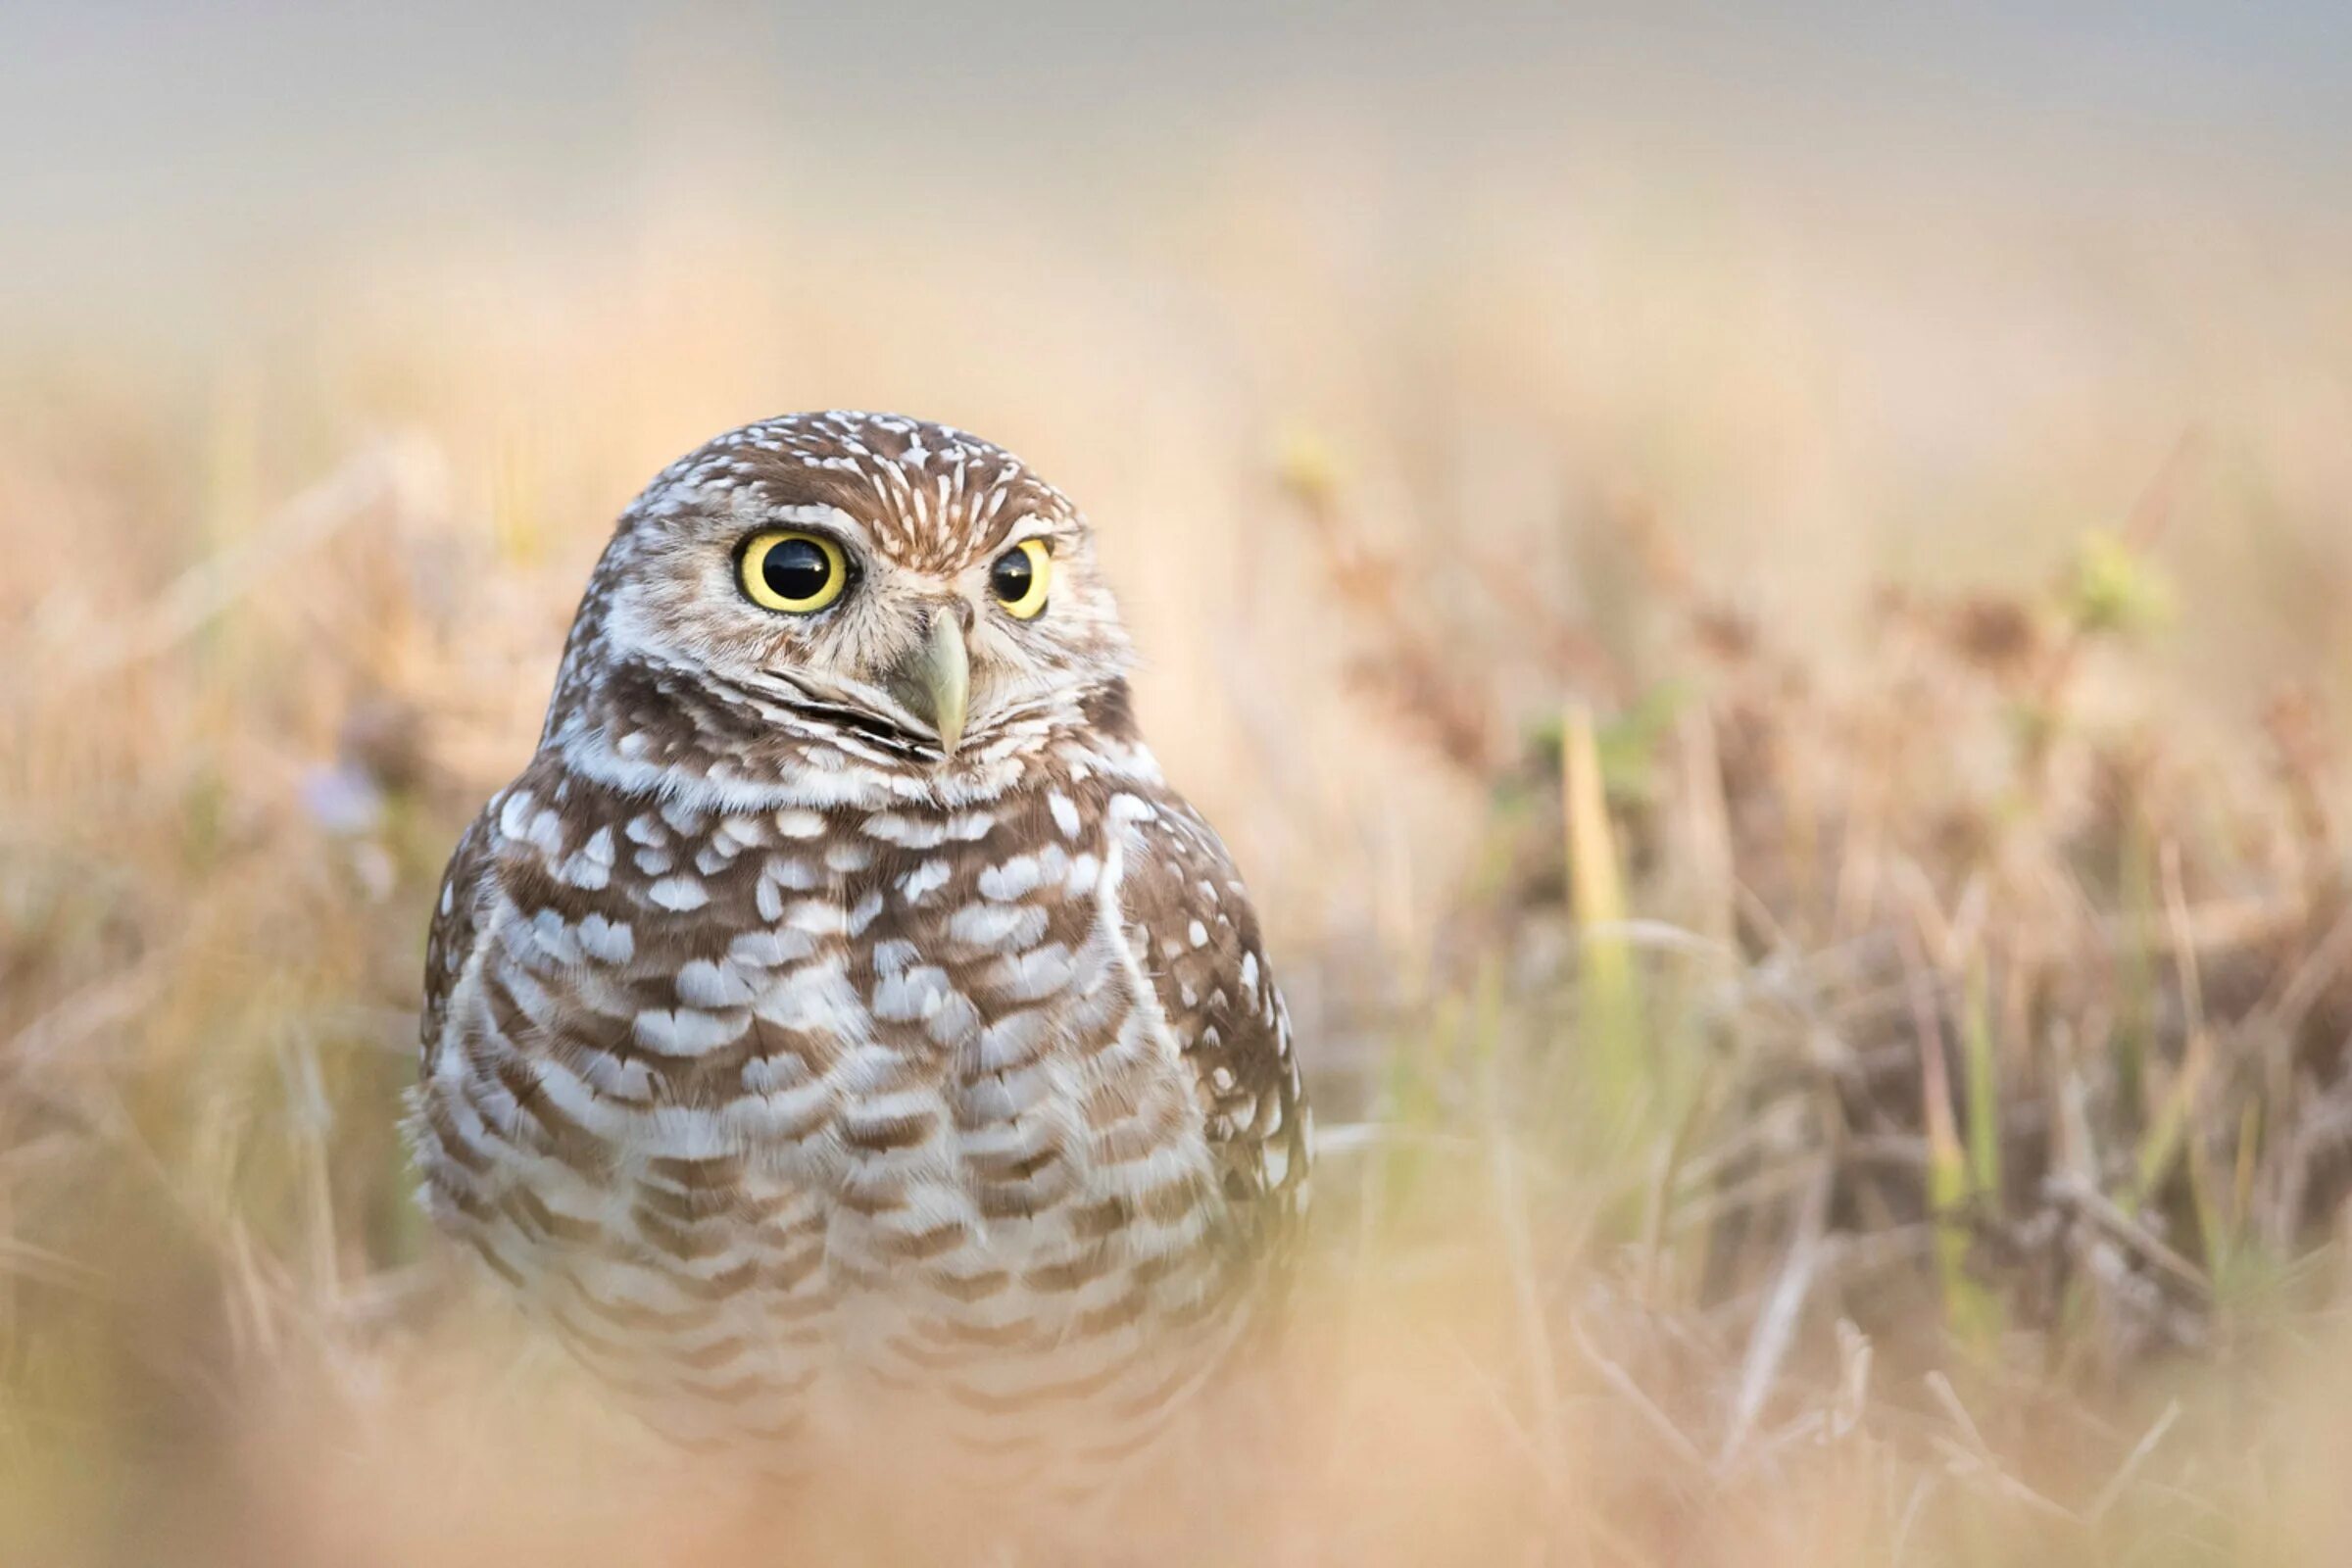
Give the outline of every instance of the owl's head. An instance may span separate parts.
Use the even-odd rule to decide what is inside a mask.
[[[1094,556],[1091,530],[1068,501],[1005,451],[949,427],[889,416],[834,412],[787,416],[733,430],[669,466],[626,513],[591,583],[571,639],[549,728],[599,696],[651,724],[662,692],[693,694],[700,723],[757,724],[760,713],[802,735],[834,735],[891,758],[930,766],[1091,702],[1123,705],[1130,646]]]

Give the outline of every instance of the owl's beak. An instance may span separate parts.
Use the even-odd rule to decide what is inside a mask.
[[[917,714],[933,723],[944,755],[953,756],[961,741],[968,713],[969,666],[964,637],[958,618],[951,608],[933,612],[924,641],[895,668],[890,689]]]

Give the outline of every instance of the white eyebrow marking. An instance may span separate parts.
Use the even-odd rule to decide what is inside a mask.
[[[874,541],[864,524],[851,513],[830,504],[807,503],[778,506],[760,504],[751,494],[740,492],[734,510],[742,520],[754,524],[777,524],[809,526],[830,531],[870,551],[874,548]]]
[[[1053,519],[1034,514],[1030,514],[1014,523],[1004,539],[1002,548],[1010,549],[1030,538],[1051,538],[1056,530]]]

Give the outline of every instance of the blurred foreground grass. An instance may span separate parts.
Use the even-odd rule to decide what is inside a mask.
[[[2321,262],[2213,297],[2244,256],[2121,262],[2092,288],[2083,249],[2047,238],[1939,264],[1933,234],[1856,258],[1732,222],[1693,247],[1690,215],[1504,204],[1467,214],[1448,250],[1323,223],[1308,200],[1245,194],[1097,250],[999,237],[952,256],[792,245],[788,228],[650,222],[617,259],[524,246],[400,255],[300,287],[274,332],[202,352],[24,354],[0,385],[0,1562],[142,1563],[885,1560],[893,1548],[694,1484],[470,1293],[416,1217],[396,1137],[428,896],[458,827],[527,751],[572,600],[612,514],[660,463],[720,427],[794,406],[888,405],[966,424],[1021,450],[1096,514],[1148,656],[1142,708],[1168,767],[1229,834],[1267,910],[1329,1132],[1292,1365],[1184,1474],[1181,1507],[1136,1521],[1139,1555],[1171,1562],[2336,1563],[2352,1552],[2344,1199],[2352,1187],[2352,944],[2336,752],[2352,566],[2352,318]]]

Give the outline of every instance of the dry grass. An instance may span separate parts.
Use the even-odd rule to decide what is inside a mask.
[[[0,1561],[72,1563],[870,1560],[894,1548],[692,1485],[467,1290],[416,1219],[396,1137],[427,898],[459,824],[527,750],[571,598],[617,504],[667,456],[740,417],[805,404],[910,405],[1019,446],[1099,515],[1152,664],[1142,706],[1173,772],[1228,830],[1267,907],[1331,1134],[1291,1361],[1186,1470],[1188,1506],[1134,1526],[1147,1561],[2301,1564],[2347,1555],[2343,1216],[2352,1182],[2352,941],[2333,716],[2343,698],[2345,318],[2330,270],[2240,292],[2229,322],[2181,325],[2241,257],[2149,263],[2086,301],[2050,241],[2017,236],[1965,275],[1888,235],[1824,272],[1793,231],[1731,232],[1751,267],[1701,266],[1638,204],[1516,202],[1451,214],[1477,261],[1334,225],[1296,190],[1165,214],[1130,247],[1085,255],[1055,226],[933,257],[873,235],[812,261],[787,221],[647,228],[617,262],[538,250],[397,257],[310,281],[317,324],[233,354],[13,364],[0,394]]]

